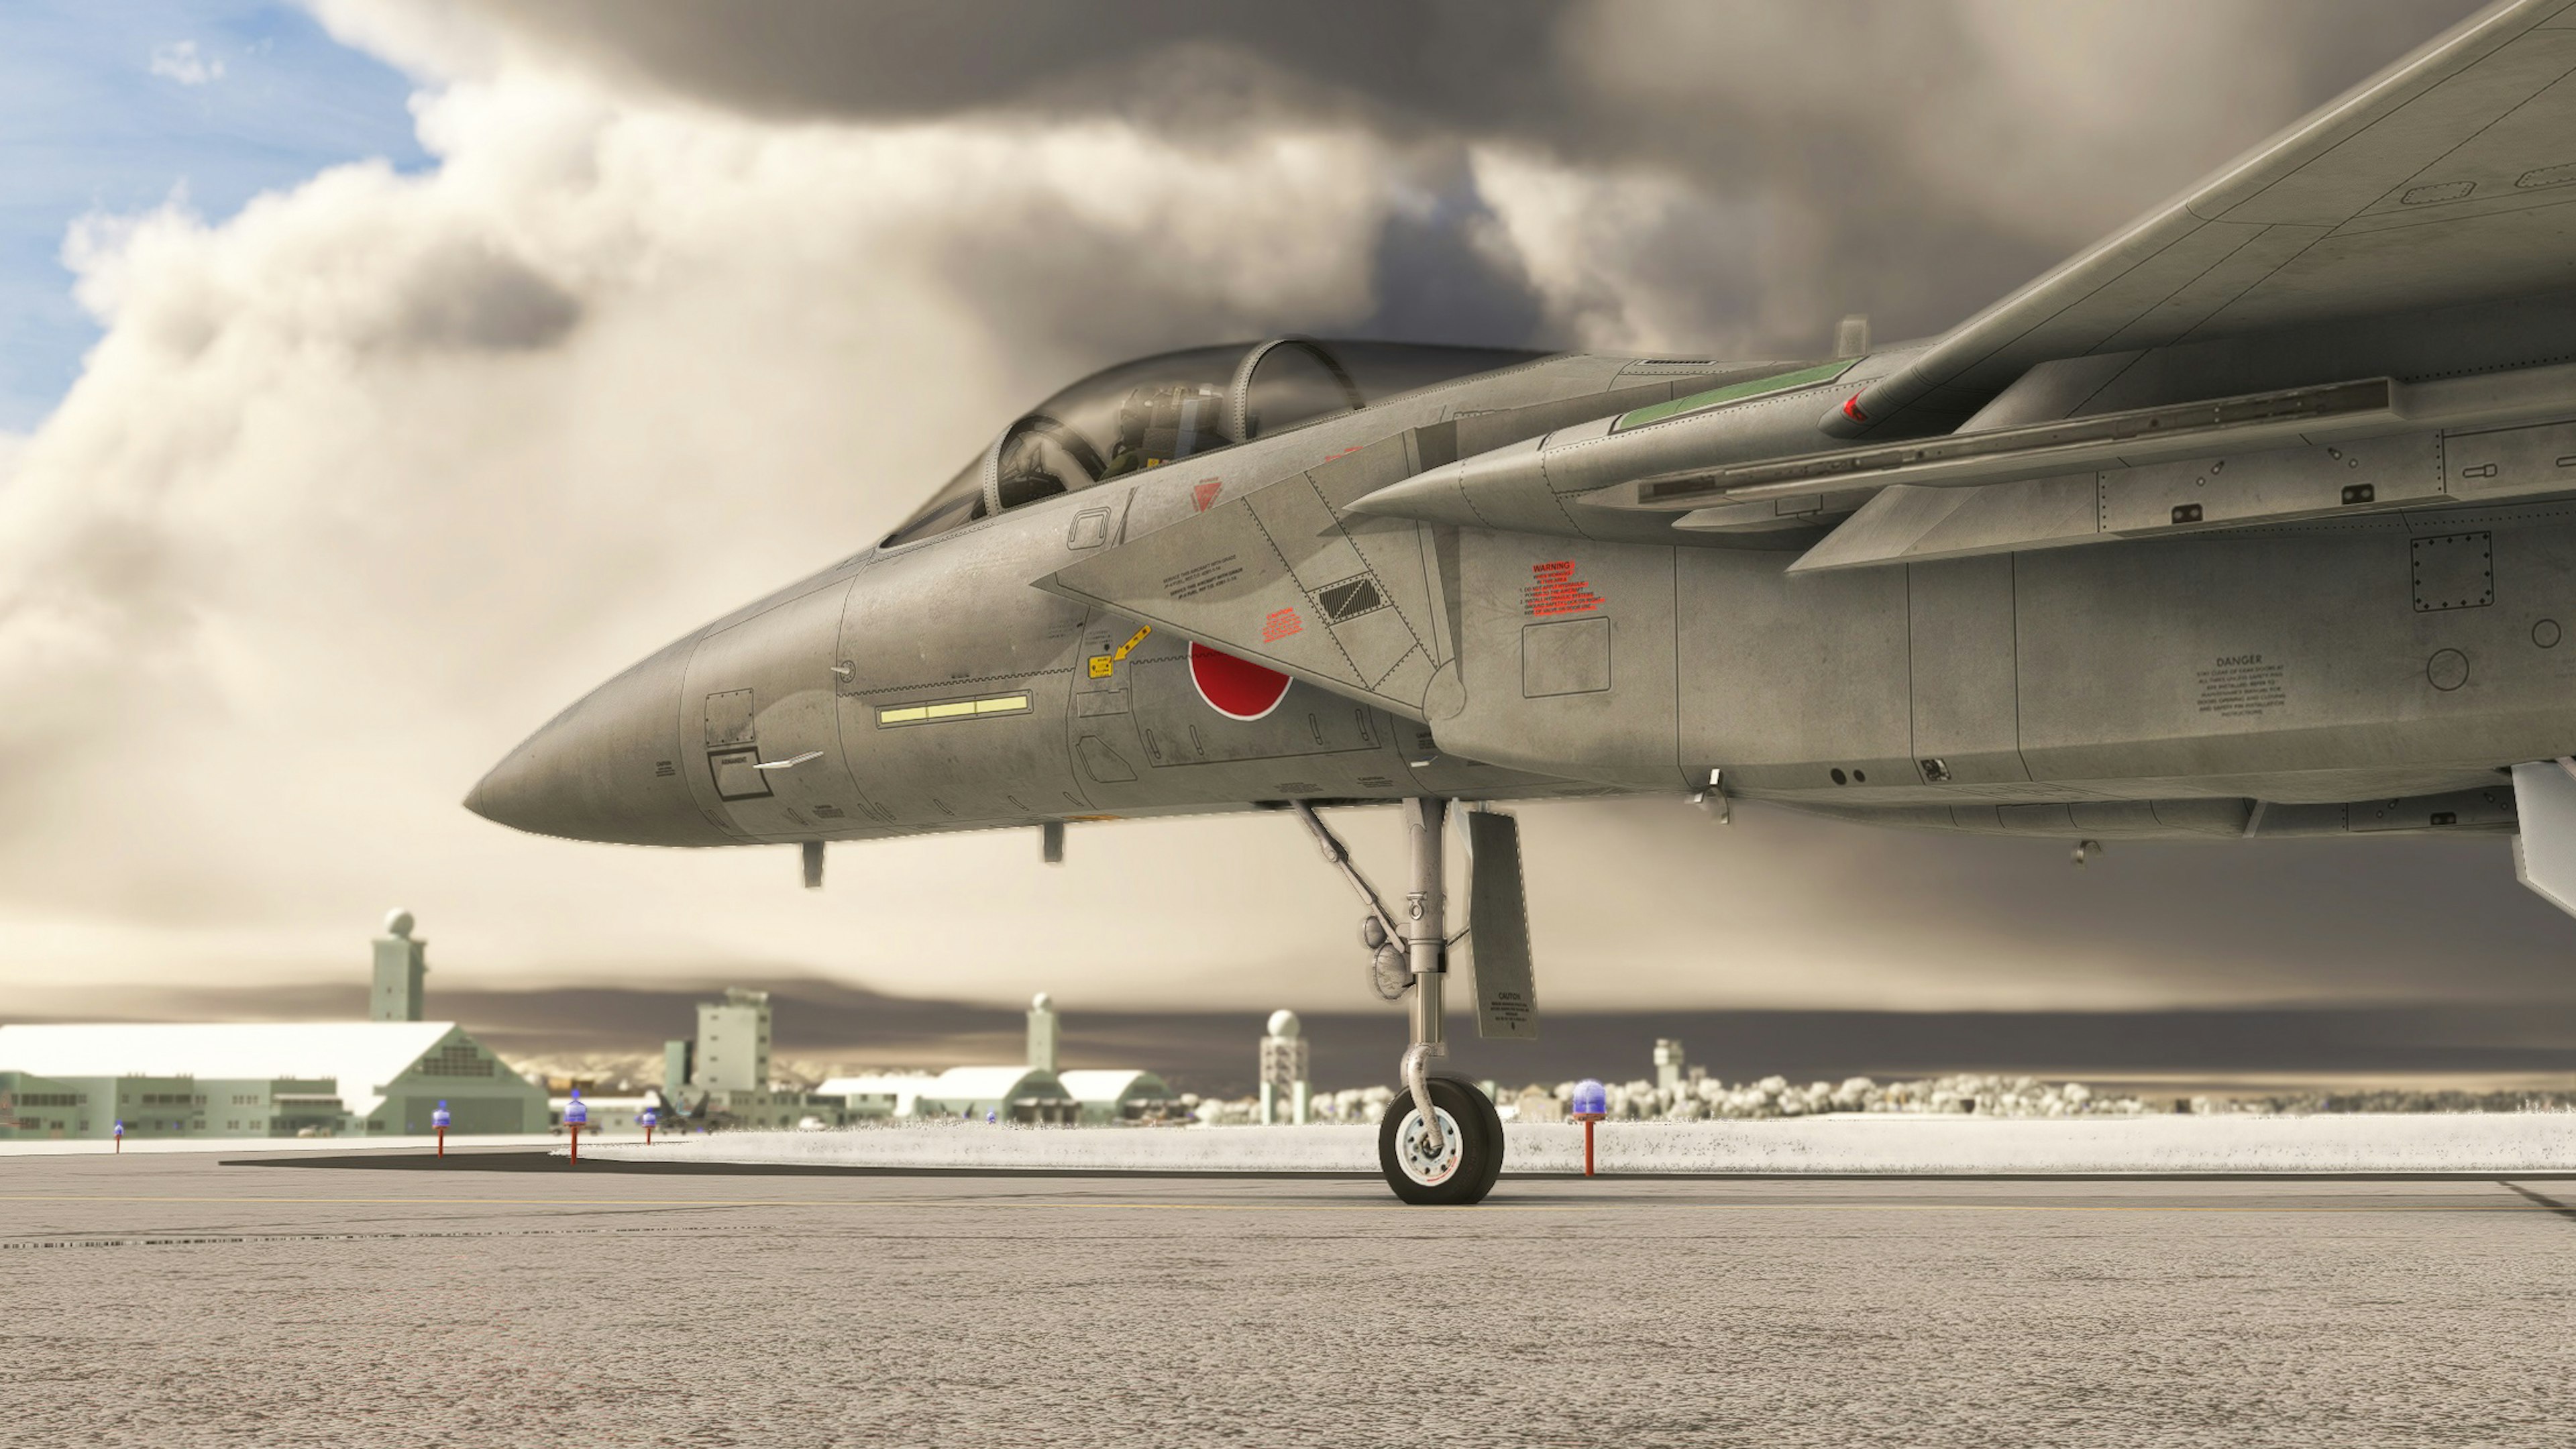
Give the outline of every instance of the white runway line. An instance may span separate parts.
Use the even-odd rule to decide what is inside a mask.
[[[1627,1174],[1763,1174],[2504,1173],[2576,1171],[2576,1112],[2481,1114],[2338,1114],[2288,1117],[2198,1116],[2002,1119],[1879,1116],[1684,1123],[1608,1122],[1599,1126],[1595,1158],[1600,1172]],[[935,1169],[1375,1174],[1375,1126],[1239,1127],[1198,1129],[1034,1128],[954,1124],[825,1132],[724,1133],[665,1142],[584,1144],[583,1156],[617,1160]],[[1580,1172],[1583,1130],[1573,1124],[1507,1124],[1506,1174]]]

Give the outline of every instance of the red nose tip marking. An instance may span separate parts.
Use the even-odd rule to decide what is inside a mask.
[[[1859,394],[1855,393],[1841,404],[1841,411],[1846,417],[1856,422],[1865,423],[1870,420],[1858,405]]]

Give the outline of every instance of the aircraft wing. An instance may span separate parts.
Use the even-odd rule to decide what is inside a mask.
[[[2512,0],[2488,9],[2149,215],[1961,324],[1909,363],[1853,393],[1819,425],[1836,437],[1948,431],[2031,367],[2042,362],[2425,307],[2503,298],[2576,285],[2576,0]]]

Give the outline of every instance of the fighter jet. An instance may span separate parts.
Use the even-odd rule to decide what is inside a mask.
[[[1359,891],[1370,976],[1413,1020],[1379,1155],[1406,1202],[1476,1202],[1500,1171],[1504,1141],[1492,1102],[1439,1071],[1451,950],[1473,957],[1480,1031],[1526,1037],[1536,1023],[1516,832],[1495,801],[1688,794],[1721,819],[1736,799],[1914,829],[2098,841],[2511,832],[2524,882],[2576,912],[2576,0],[2519,0],[2489,9],[2133,224],[1936,338],[1877,348],[1849,326],[1831,358],[1537,355],[1291,337],[1149,357],[1083,379],[1011,422],[902,525],[828,569],[690,633],[592,692],[507,755],[465,802],[492,821],[570,839],[676,846],[797,845],[816,885],[825,844],[969,829],[1035,828],[1058,859],[1067,823],[1237,810],[1294,815]],[[1317,812],[1365,803],[1403,810],[1412,844],[1402,891],[1379,892]],[[1454,935],[1442,884],[1452,823],[1470,845],[1468,929]]]

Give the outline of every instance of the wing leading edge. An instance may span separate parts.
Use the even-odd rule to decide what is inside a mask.
[[[2576,0],[2512,0],[2483,12],[2136,223],[1969,319],[1904,366],[1852,394],[1818,424],[1831,436],[1916,435],[1954,428],[2034,364],[2052,360],[2576,287]]]

